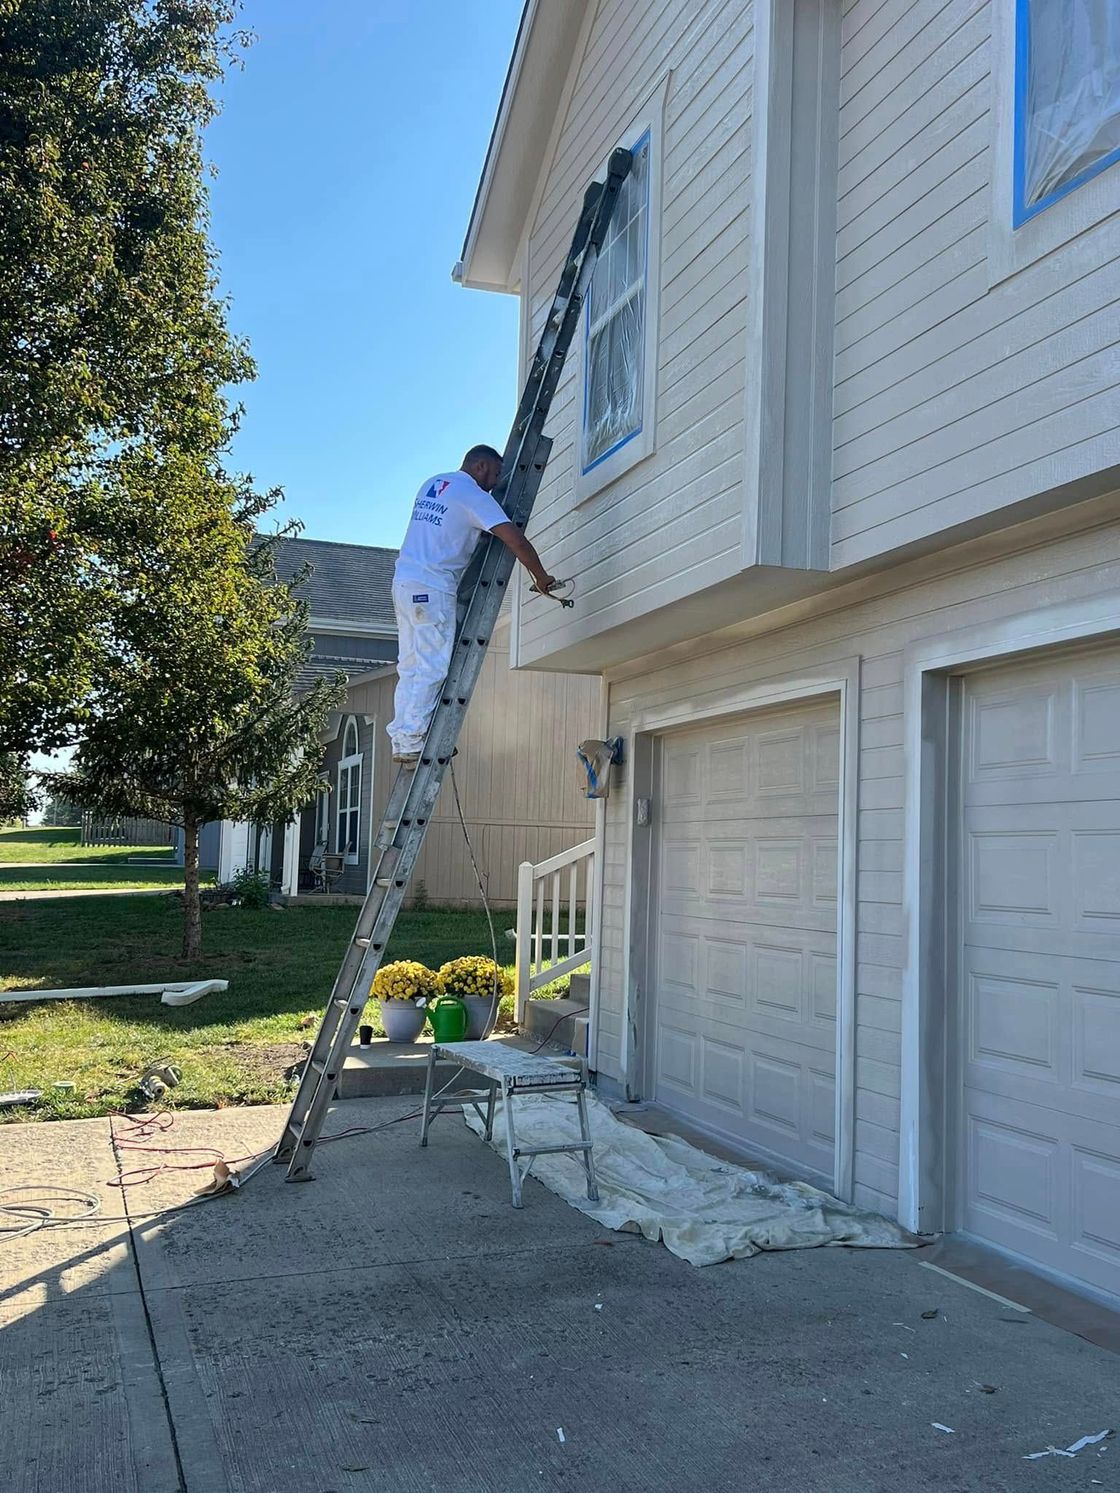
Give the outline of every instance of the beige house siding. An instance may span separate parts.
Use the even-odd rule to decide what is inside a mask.
[[[649,226],[660,238],[659,323],[652,328],[651,354],[657,363],[656,453],[576,507],[573,483],[579,460],[578,386],[582,336],[568,359],[547,428],[555,443],[530,530],[555,573],[578,578],[578,612],[565,620],[583,631],[604,625],[606,607],[640,614],[732,575],[741,567],[746,300],[750,240],[751,88],[754,36],[751,4],[605,1],[595,9],[551,162],[547,163],[528,239],[523,314],[529,320],[528,341],[535,347],[560,271],[584,188],[671,74],[664,105],[663,138],[653,142],[653,169],[661,181],[661,219]],[[521,654],[530,657],[564,628],[565,618],[527,605],[521,616]]]
[[[756,565],[751,539],[773,502],[771,472],[754,469],[752,398],[767,375],[752,289],[779,191],[771,161],[754,159],[768,97],[770,139],[791,131],[780,96],[767,92],[766,52],[773,1],[602,0],[588,12],[526,221],[518,260],[525,348],[537,343],[585,185],[656,97],[663,100],[659,215],[650,227],[659,249],[658,314],[650,321],[657,380],[655,450],[607,486],[581,499],[579,457],[581,336],[573,348],[549,420],[554,447],[530,530],[553,570],[577,580],[577,609],[564,615],[528,602],[521,607],[516,658],[526,666],[594,668],[639,652],[646,624],[667,643],[834,586],[848,568],[882,566],[900,551],[927,554],[946,530],[957,540],[1111,488],[1120,463],[1117,342],[1120,337],[1120,168],[1115,166],[1015,231],[1008,209],[1013,0],[820,0],[839,14],[838,142],[820,161],[820,177],[835,203],[835,230],[821,253],[834,277],[831,407],[812,411],[830,430],[822,458],[819,570],[800,570],[785,546]],[[798,443],[805,418],[803,379],[786,411]],[[764,388],[763,426],[780,413]]]
[[[1009,38],[996,27],[998,0],[857,0],[844,6],[838,189],[832,567],[850,565],[1105,469],[1120,461],[1120,436],[1115,417],[1120,369],[1114,346],[1120,333],[1120,238],[1114,215],[1003,279],[994,262],[992,173],[1006,169],[995,153],[996,110],[1010,107],[996,85]],[[1060,203],[1046,212],[1053,218],[1071,209]]]
[[[1040,519],[1015,531],[1015,552],[999,556],[996,539],[959,547],[935,561],[914,562],[875,585],[873,594],[855,604],[830,606],[789,625],[780,616],[742,640],[716,634],[674,650],[670,658],[647,660],[609,685],[609,730],[629,739],[639,714],[674,703],[702,716],[755,681],[781,682],[859,657],[859,759],[856,945],[856,1068],[854,1170],[856,1202],[893,1213],[898,1199],[901,1072],[901,1006],[906,934],[903,917],[904,774],[903,651],[915,641],[1086,596],[1116,596],[1120,579],[1119,495],[1074,510],[1081,532],[1061,535],[1057,518]],[[623,1083],[627,985],[628,844],[632,797],[623,767],[607,804],[596,1065],[601,1074]]]
[[[588,838],[593,831],[594,807],[579,791],[575,746],[601,731],[601,686],[598,677],[517,673],[509,669],[508,624],[502,624],[490,646],[459,741],[454,771],[462,806],[490,899],[498,904],[516,904],[518,865],[523,861],[539,862]],[[449,782],[445,782],[411,882],[412,897],[421,883],[432,905],[476,905],[480,899]],[[395,772],[384,727],[391,718],[396,673],[351,688],[348,709],[374,718],[375,766],[372,778],[374,832],[387,802]]]

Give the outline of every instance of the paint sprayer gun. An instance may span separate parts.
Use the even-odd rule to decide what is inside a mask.
[[[567,593],[574,589],[574,579],[559,580],[548,592],[541,592],[536,583],[530,583],[530,592],[544,595],[557,602],[563,607],[570,608],[574,606],[574,601]]]

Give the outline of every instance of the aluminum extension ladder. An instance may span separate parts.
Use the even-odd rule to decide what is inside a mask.
[[[379,855],[371,887],[362,907],[273,1158],[288,1165],[287,1181],[308,1180],[313,1156],[341,1070],[401,906],[499,614],[516,560],[501,540],[488,535],[479,543],[459,597],[470,596],[457,633],[450,667],[416,771],[399,772],[376,842]],[[610,156],[605,181],[588,187],[573,240],[503,455],[502,476],[493,494],[520,530],[528,523],[552,444],[543,429],[623,182],[632,167],[631,152],[619,149]]]

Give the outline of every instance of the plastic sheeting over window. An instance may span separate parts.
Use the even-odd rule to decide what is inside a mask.
[[[1020,143],[1019,213],[1026,216],[1120,155],[1120,0],[1019,0],[1018,96]]]
[[[584,467],[585,472],[642,428],[649,198],[650,141],[648,134],[635,146],[634,165],[622,188],[607,241],[599,257],[589,299],[584,424]]]

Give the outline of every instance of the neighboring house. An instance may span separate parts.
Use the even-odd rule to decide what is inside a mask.
[[[308,565],[312,568],[299,593],[308,604],[311,652],[298,680],[303,688],[338,671],[350,676],[395,661],[397,648],[391,588],[396,551],[386,548],[294,538],[279,540],[275,553],[276,574],[288,582]],[[216,834],[212,826],[205,827],[200,845],[200,865],[225,881],[245,864],[268,866],[284,852],[279,835],[241,822],[223,821]],[[290,863],[288,881],[293,881],[297,868]],[[281,861],[277,877],[285,872]],[[337,731],[337,719],[330,728]]]
[[[670,0],[528,1],[456,278],[521,297],[523,367],[541,332],[585,186],[620,143],[637,157],[548,425],[555,444],[529,531],[553,573],[579,577],[574,610],[532,606],[518,583],[513,662],[522,668],[597,671],[605,682],[598,736],[623,735],[627,752],[598,827],[605,853],[591,1057],[600,1079],[922,1231],[961,1230],[1120,1305],[1120,315],[1120,92],[1116,6],[1057,0]]]
[[[290,895],[314,889],[316,864],[329,857],[332,893],[360,896],[367,892],[372,874],[370,851],[395,776],[386,727],[393,714],[396,641],[390,586],[396,551],[314,541],[286,540],[277,570],[290,576],[308,559],[316,568],[306,584],[314,648],[305,683],[340,667],[350,678],[344,707],[331,715],[323,740],[322,793],[292,824],[263,829],[227,821],[222,826],[217,872],[224,881],[246,864],[269,871],[275,885]],[[593,807],[580,793],[575,747],[594,732],[600,713],[600,680],[590,675],[522,675],[509,671],[509,621],[503,617],[494,633],[460,741],[454,769],[462,807],[490,900],[498,905],[516,902],[518,863],[538,862],[591,836]],[[449,784],[444,785],[412,883],[413,898],[420,884],[433,905],[479,904],[479,893]]]

